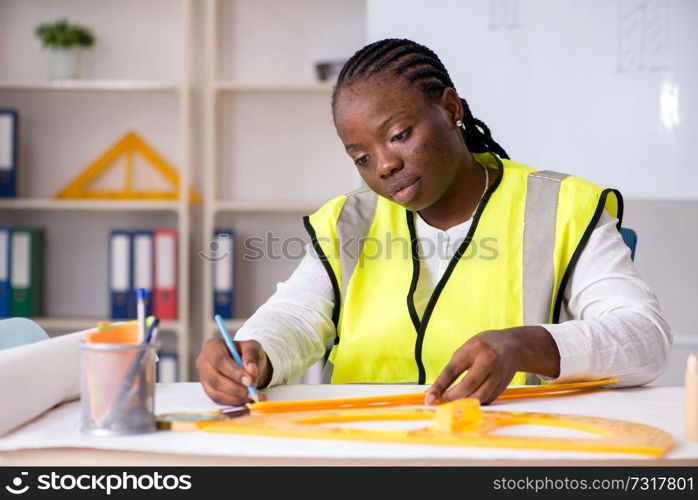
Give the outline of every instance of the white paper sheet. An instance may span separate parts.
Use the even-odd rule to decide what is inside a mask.
[[[79,343],[83,332],[78,332],[0,351],[0,417],[0,436],[41,414],[56,405],[79,397],[79,374],[80,368]]]

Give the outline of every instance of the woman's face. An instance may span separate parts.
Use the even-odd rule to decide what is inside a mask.
[[[438,101],[430,100],[417,88],[407,86],[397,79],[373,78],[342,89],[336,101],[334,118],[338,134],[367,185],[378,194],[412,210],[422,210],[436,204],[451,185],[467,160],[467,151],[462,135],[455,122],[463,116],[461,104],[454,90],[446,89]]]

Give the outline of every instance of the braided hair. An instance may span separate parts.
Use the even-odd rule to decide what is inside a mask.
[[[420,89],[429,97],[433,99],[439,98],[447,87],[456,89],[447,71],[436,54],[427,47],[406,39],[385,39],[367,45],[355,53],[342,68],[333,91],[332,108],[334,112],[338,96],[343,88],[372,76],[391,73],[404,79],[408,85],[419,84]],[[467,102],[460,98],[464,111],[464,120],[465,130],[462,131],[466,145],[470,151],[475,153],[492,152],[503,158],[509,159],[508,154],[493,138],[486,124],[473,116]]]

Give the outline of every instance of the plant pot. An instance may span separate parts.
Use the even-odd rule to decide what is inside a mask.
[[[49,47],[46,51],[48,74],[49,79],[75,79],[80,77],[81,71],[81,66],[82,50],[79,48],[61,48]]]

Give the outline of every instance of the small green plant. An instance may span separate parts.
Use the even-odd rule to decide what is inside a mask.
[[[35,33],[40,39],[44,48],[48,47],[61,48],[66,49],[76,47],[81,47],[88,48],[93,46],[95,42],[95,38],[90,29],[76,24],[72,24],[66,19],[62,19],[52,23],[45,23],[40,25],[36,28]]]

